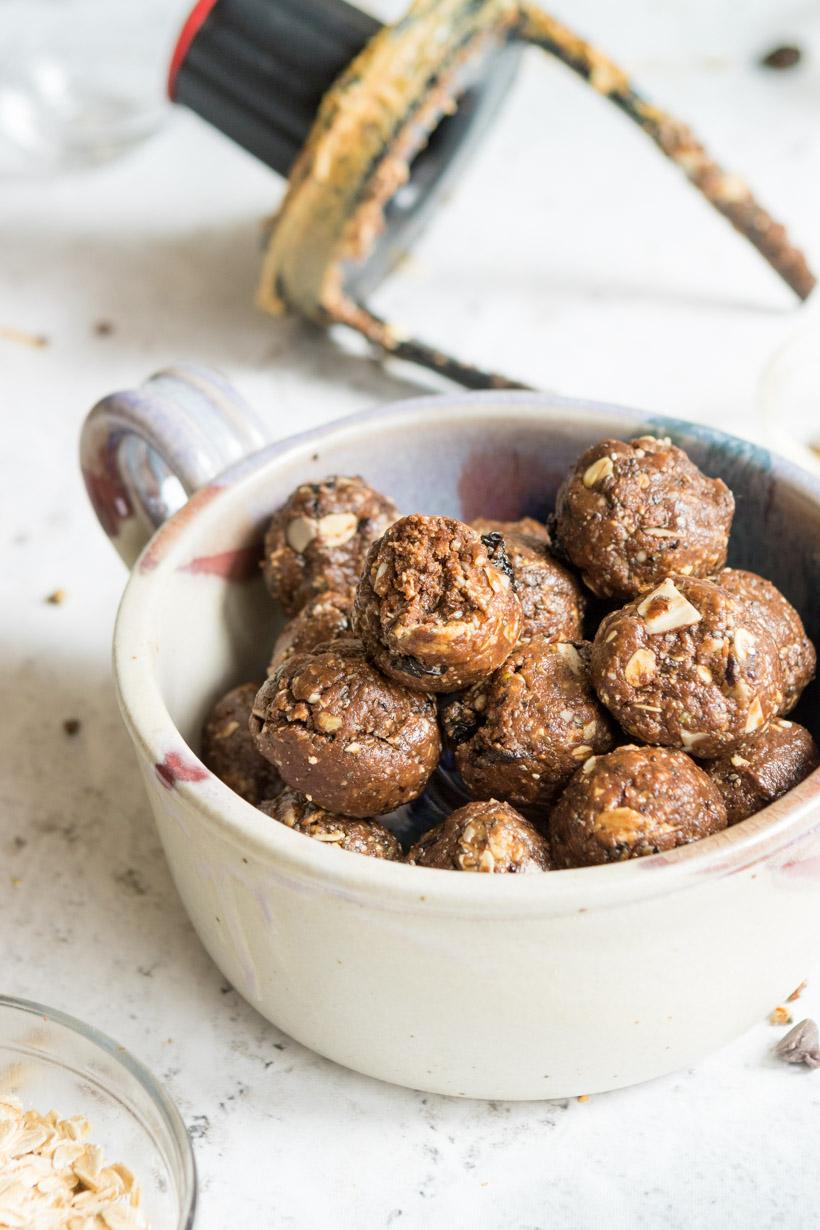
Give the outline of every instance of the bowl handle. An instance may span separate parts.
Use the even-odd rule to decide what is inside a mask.
[[[191,364],[180,364],[157,372],[139,388],[115,393],[98,402],[85,419],[80,438],[80,460],[87,493],[102,527],[127,565],[131,566],[156,529],[185,503],[190,495],[226,467],[269,442],[264,426],[228,381],[217,371]]]

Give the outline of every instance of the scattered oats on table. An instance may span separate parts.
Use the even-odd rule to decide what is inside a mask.
[[[148,1220],[140,1210],[140,1190],[131,1171],[121,1163],[105,1164],[101,1148],[87,1140],[90,1130],[88,1119],[79,1115],[61,1119],[53,1109],[45,1116],[34,1110],[24,1110],[18,1098],[0,1093],[0,1230],[149,1230]]]

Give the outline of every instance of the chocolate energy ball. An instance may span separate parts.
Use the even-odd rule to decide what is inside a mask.
[[[771,635],[779,651],[784,685],[784,698],[780,712],[785,715],[795,707],[803,690],[815,675],[816,655],[814,646],[807,636],[801,618],[795,609],[772,583],[757,574],[745,570],[725,568],[713,578],[718,585],[737,600]]]
[[[603,756],[590,758],[574,777],[551,813],[549,825],[554,867],[568,868],[622,861],[666,851],[716,833],[727,826],[726,811],[719,792],[706,773],[684,753],[670,749],[625,745]]]
[[[544,636],[552,640],[568,642],[582,640],[585,597],[576,577],[551,555],[549,535],[545,526],[529,517],[515,522],[506,522],[478,519],[469,524],[486,542],[491,541],[492,535],[497,534],[512,571],[514,587],[523,611],[522,639],[534,636]],[[493,547],[488,547],[490,558],[494,555]]]
[[[593,592],[602,597],[631,598],[655,585],[670,573],[703,577],[724,566],[735,499],[722,480],[705,477],[684,452],[665,439],[644,435],[628,443],[604,439],[584,452],[557,493],[556,528],[561,546]]]
[[[248,802],[255,805],[278,794],[283,789],[283,783],[275,767],[258,752],[249,729],[249,721],[254,700],[260,685],[254,681],[234,688],[216,702],[204,723],[201,742],[201,758],[208,768],[228,786]]]
[[[274,598],[278,599],[288,615],[295,615],[311,597],[326,590],[351,594],[357,585],[367,551],[399,514],[392,502],[371,488],[359,477],[332,476],[320,482],[301,484],[274,514],[265,535],[263,572],[267,586]]]
[[[297,832],[337,848],[372,857],[394,861],[402,861],[402,851],[399,841],[393,833],[377,820],[366,820],[328,812],[294,791],[286,789],[277,798],[263,802],[259,808],[267,815]]]
[[[502,664],[518,640],[522,626],[522,610],[513,588],[510,565],[493,539],[494,560],[490,560],[488,542],[468,526],[450,518],[415,514],[398,520],[370,550],[355,598],[354,626],[367,651],[382,671],[409,687],[431,692],[452,692],[485,677]]]
[[[440,710],[446,738],[454,748],[456,764],[472,796],[479,798],[497,797],[517,804],[534,806],[548,804],[590,755],[607,751],[615,744],[610,720],[598,702],[589,682],[589,646],[535,639],[520,643],[501,667],[489,678],[460,694],[445,699]]]
[[[727,811],[729,825],[734,825],[761,810],[797,785],[820,765],[818,749],[809,731],[795,723],[777,717],[761,731],[740,741],[733,750],[707,763],[704,767],[720,793]]]
[[[272,675],[281,663],[296,653],[311,652],[320,644],[328,644],[338,639],[351,637],[352,596],[329,591],[325,591],[308,601],[301,611],[288,622],[276,640],[267,675]]]
[[[412,847],[407,856],[407,862],[419,866],[470,872],[509,874],[547,871],[550,867],[550,853],[548,843],[527,820],[506,803],[492,800],[470,803],[454,812],[444,821],[428,832]]]
[[[433,698],[386,679],[367,659],[359,641],[340,640],[311,654],[293,654],[261,688],[252,707],[251,730],[260,753],[277,766],[285,783],[330,812],[362,818],[383,814],[419,796],[439,759],[441,746]]]
[[[599,697],[628,733],[648,743],[682,748],[697,757],[712,758],[763,726],[777,711],[782,701],[782,675],[777,650],[768,632],[722,588],[704,579],[677,576],[667,578],[655,590],[607,616],[601,624],[592,647],[592,680]]]

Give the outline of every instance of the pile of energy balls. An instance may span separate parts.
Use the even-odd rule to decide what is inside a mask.
[[[392,503],[355,476],[300,485],[273,517],[265,538],[264,575],[268,588],[290,619],[275,645],[266,683],[243,683],[217,702],[204,727],[203,758],[215,775],[274,820],[342,850],[421,866],[493,873],[544,871],[625,860],[669,850],[738,823],[787,792],[819,765],[818,750],[808,730],[786,718],[815,672],[815,653],[796,610],[771,583],[754,573],[724,567],[735,503],[724,482],[705,476],[671,440],[643,436],[628,442],[605,439],[583,453],[559,489],[552,531],[535,520],[463,523],[443,516],[400,515]],[[406,852],[381,818],[422,795],[444,756],[460,775],[466,802],[423,836]]]

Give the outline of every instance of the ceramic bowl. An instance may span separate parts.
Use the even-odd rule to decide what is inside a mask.
[[[334,473],[361,473],[407,511],[504,518],[547,513],[563,473],[582,449],[604,435],[669,434],[709,473],[723,475],[738,499],[730,562],[764,572],[798,605],[815,640],[820,636],[820,487],[816,479],[750,444],[690,423],[534,393],[466,394],[411,400],[351,417],[264,448],[213,477],[223,447],[233,456],[262,437],[223,380],[197,369],[175,369],[136,392],[110,397],[93,411],[83,434],[83,460],[89,492],[106,529],[129,560],[144,534],[188,488],[190,498],[153,536],[135,563],[124,595],[115,633],[114,658],[118,695],[177,888],[201,940],[225,976],[262,1014],[306,1046],[355,1070],[413,1088],[479,1098],[529,1099],[563,1097],[623,1087],[693,1063],[761,1018],[806,976],[815,960],[820,915],[820,771],[775,805],[731,830],[670,853],[618,864],[524,877],[497,877],[417,868],[348,855],[275,824],[212,776],[197,757],[200,724],[210,705],[229,685],[263,674],[278,618],[258,576],[259,541],[267,516],[297,483]],[[818,732],[817,687],[809,690],[798,715]]]

